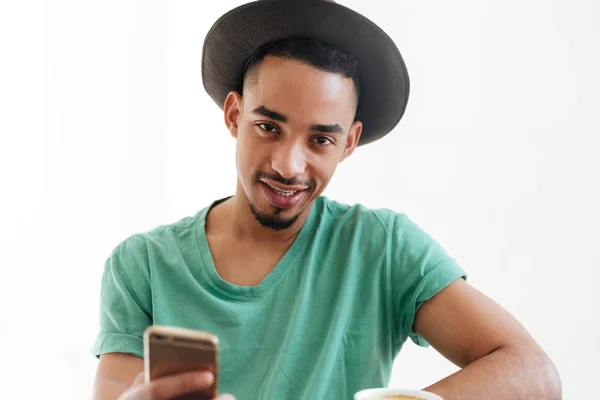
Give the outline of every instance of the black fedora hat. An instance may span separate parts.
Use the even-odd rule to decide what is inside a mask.
[[[359,145],[375,141],[389,133],[399,122],[405,111],[409,95],[409,79],[405,64],[397,47],[392,40],[381,28],[361,14],[331,0],[258,0],[238,7],[226,13],[216,21],[209,31],[204,42],[202,58],[202,78],[205,89],[222,110],[228,93],[233,90],[241,92],[245,65],[258,48],[264,44],[281,39],[305,37],[319,40],[357,57],[360,73],[360,97],[356,118],[363,122],[363,131]]]

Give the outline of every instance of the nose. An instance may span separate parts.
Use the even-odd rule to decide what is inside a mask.
[[[272,157],[272,168],[276,171],[283,177],[287,179],[291,179],[302,174],[306,168],[306,157],[303,147],[298,143],[289,142],[291,143],[283,144],[276,149]]]

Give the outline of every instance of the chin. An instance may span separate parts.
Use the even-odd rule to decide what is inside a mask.
[[[270,205],[266,207],[262,207],[256,206],[254,202],[250,202],[250,209],[256,220],[264,227],[277,231],[288,229],[294,226],[302,213],[302,210],[296,211],[292,209],[281,210]]]

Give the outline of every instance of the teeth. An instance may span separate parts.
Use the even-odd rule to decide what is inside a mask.
[[[286,197],[290,197],[297,193],[297,191],[284,191],[277,188],[269,184],[266,184],[277,193],[282,196]]]

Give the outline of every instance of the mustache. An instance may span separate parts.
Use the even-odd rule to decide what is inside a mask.
[[[268,174],[265,172],[260,171],[255,174],[255,180],[259,181],[264,178],[280,183],[284,185],[293,186],[306,186],[310,190],[314,189],[315,185],[314,181],[312,180],[303,181],[295,177],[289,179],[285,178],[278,173]]]

